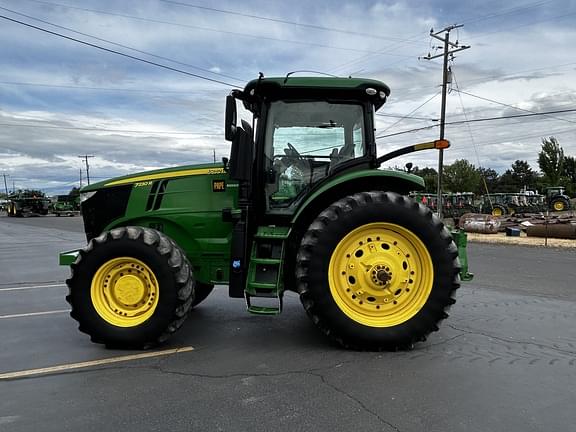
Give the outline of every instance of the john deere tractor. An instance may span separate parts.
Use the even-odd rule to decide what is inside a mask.
[[[225,138],[231,142],[231,156],[220,164],[187,166],[151,171],[100,182],[82,188],[82,212],[88,244],[85,248],[60,254],[60,264],[71,265],[68,300],[73,317],[94,342],[123,347],[148,347],[164,341],[181,326],[191,310],[208,296],[215,285],[227,285],[230,298],[243,298],[250,313],[272,315],[280,313],[285,290],[296,291],[311,321],[328,337],[347,348],[372,350],[408,348],[437,329],[460,284],[459,251],[450,232],[430,210],[407,196],[409,191],[424,189],[422,178],[404,172],[378,169],[384,161],[415,151],[449,146],[444,140],[409,146],[378,157],[374,133],[374,113],[383,105],[391,90],[380,81],[365,79],[286,76],[282,78],[259,78],[248,83],[243,90],[234,90],[226,99]],[[237,122],[236,107],[240,101],[252,115],[251,121]],[[457,233],[462,246],[466,245],[463,233]]]
[[[570,209],[570,198],[565,193],[564,187],[560,186],[553,187],[547,187],[545,190],[547,204],[549,209],[553,211],[562,211]]]

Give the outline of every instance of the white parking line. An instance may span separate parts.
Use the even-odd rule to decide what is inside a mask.
[[[47,288],[60,287],[64,287],[67,285],[65,284],[52,284],[50,285],[44,285],[24,286],[12,287],[4,288],[0,288],[0,292],[15,291],[23,290],[38,289]]]
[[[191,346],[160,351],[142,353],[117,357],[108,358],[83,362],[58,365],[50,367],[26,370],[4,373],[0,374],[0,380],[4,380],[39,375],[44,375],[64,371],[91,367],[142,359],[163,356],[180,353],[187,352],[194,350],[195,349]]]
[[[4,319],[17,318],[26,317],[37,316],[54,314],[65,313],[70,312],[70,309],[66,309],[64,310],[60,310],[46,311],[40,312],[24,313],[18,314],[4,315],[0,315],[0,319]]]

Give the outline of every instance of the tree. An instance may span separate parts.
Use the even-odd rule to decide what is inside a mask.
[[[576,158],[571,156],[565,156],[564,161],[564,173],[566,190],[569,195],[572,196],[576,193]]]
[[[78,196],[80,193],[80,188],[75,186],[70,190],[70,191],[68,195],[72,197],[73,196]]]
[[[563,174],[564,158],[564,153],[562,148],[554,136],[548,139],[542,139],[542,148],[538,155],[538,161],[540,169],[544,175],[547,183],[551,186],[559,186],[561,178]]]
[[[501,176],[499,184],[498,191],[503,192],[518,192],[523,188],[534,189],[537,185],[538,174],[532,170],[528,162],[521,160],[516,160],[508,170]]]
[[[484,168],[480,167],[478,170],[481,180],[476,189],[472,190],[475,193],[481,195],[486,194],[486,188],[487,186],[489,192],[491,193],[497,190],[500,178],[499,174],[493,169],[489,168]],[[486,185],[484,183],[485,180]]]
[[[517,182],[520,186],[520,188],[534,188],[538,176],[536,172],[534,172],[527,161],[521,160],[516,160],[512,165],[512,176]]]
[[[438,176],[437,171],[433,168],[426,167],[421,169],[417,167],[413,167],[411,171],[412,173],[421,177],[424,179],[426,187],[425,192],[432,193],[437,193],[437,180]]]
[[[456,160],[453,164],[445,166],[444,175],[444,182],[446,190],[453,192],[468,192],[477,190],[481,180],[481,176],[479,170],[472,164],[463,158],[462,160]]]

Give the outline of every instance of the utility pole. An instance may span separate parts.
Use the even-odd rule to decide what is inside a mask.
[[[93,155],[89,155],[85,154],[87,155],[79,155],[78,157],[82,159],[84,159],[86,167],[86,174],[87,182],[88,186],[90,184],[89,169],[89,165],[88,158],[92,158],[95,156]]]
[[[9,194],[8,191],[7,182],[6,178],[8,175],[4,173],[3,174],[4,182],[5,188],[6,196],[7,198]]]
[[[216,164],[216,156],[215,149],[213,149],[213,163]]]
[[[450,41],[450,32],[455,29],[463,27],[463,25],[451,25],[437,32],[432,29],[430,31],[430,36],[442,42],[443,42],[443,53],[432,56],[429,54],[422,59],[431,60],[436,58],[443,57],[443,73],[442,96],[441,107],[440,130],[440,140],[444,140],[445,126],[446,104],[446,100],[448,84],[451,83],[451,73],[448,64],[449,59],[453,59],[453,54],[457,52],[470,48],[470,46],[460,45],[457,39],[455,43]],[[442,208],[443,204],[442,197],[443,158],[443,149],[439,149],[438,168],[437,197],[437,214],[440,219],[442,218]],[[443,33],[443,37],[439,35]]]
[[[79,188],[81,189],[83,185],[82,182],[82,168],[80,168],[79,171]]]

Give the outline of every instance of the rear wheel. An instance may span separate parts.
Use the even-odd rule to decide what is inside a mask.
[[[448,316],[445,310],[454,302],[452,295],[459,286],[457,250],[449,233],[429,209],[404,196],[389,192],[365,192],[350,196],[336,202],[319,215],[303,237],[297,259],[296,273],[301,301],[312,320],[325,334],[345,347],[370,350],[392,350],[410,348],[415,342],[424,340],[429,333],[438,329],[437,323]]]
[[[559,198],[552,201],[552,206],[551,206],[554,211],[563,211],[568,209],[569,205],[568,201],[562,198]]]
[[[139,227],[122,227],[106,232],[90,241],[87,247],[81,251],[75,263],[71,265],[72,275],[67,281],[69,293],[66,299],[72,305],[71,316],[79,322],[79,330],[90,335],[93,342],[124,348],[142,348],[152,346],[164,341],[182,325],[194,299],[194,281],[190,265],[181,249],[165,235],[152,229]]]
[[[491,213],[494,216],[501,216],[506,214],[506,208],[503,206],[497,204],[493,206]]]

